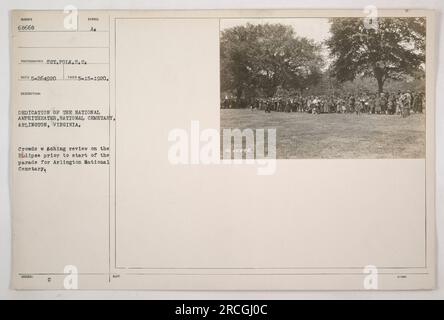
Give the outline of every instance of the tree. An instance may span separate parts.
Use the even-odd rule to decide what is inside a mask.
[[[280,24],[247,24],[243,26],[238,26],[222,31],[220,44],[221,70],[221,92],[233,92],[238,101],[244,97],[261,96],[270,97],[274,96],[279,88],[286,90],[295,89],[299,90],[317,83],[321,74],[322,59],[320,53],[320,47],[310,40],[296,36],[291,26],[287,26]]]
[[[331,38],[326,41],[327,46],[330,50],[332,61],[330,68],[334,77],[341,81],[351,81],[358,77],[374,77],[377,82],[379,93],[383,92],[384,84],[387,79],[400,80],[407,76],[414,76],[425,64],[425,43],[426,23],[424,18],[409,17],[405,18],[391,18],[386,17],[377,19],[375,24],[369,26],[363,18],[331,18]]]

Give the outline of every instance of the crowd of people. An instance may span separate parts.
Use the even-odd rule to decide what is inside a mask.
[[[258,98],[244,99],[240,101],[234,98],[226,96],[221,102],[221,108],[249,108],[253,110],[262,110],[267,113],[276,112],[305,112],[314,114],[327,113],[355,113],[359,115],[362,113],[375,114],[400,115],[406,117],[413,113],[422,113],[425,105],[425,95],[421,92],[414,92],[408,91],[402,92],[400,91],[396,93],[367,94],[357,95],[352,94],[339,96],[333,95],[282,97]]]

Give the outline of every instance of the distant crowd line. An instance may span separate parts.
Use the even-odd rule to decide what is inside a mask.
[[[287,97],[255,98],[238,100],[232,97],[227,96],[221,100],[221,108],[227,109],[234,108],[248,108],[252,110],[261,110],[267,113],[276,112],[304,112],[313,114],[330,113],[355,113],[359,115],[362,113],[375,114],[400,115],[406,117],[413,113],[422,113],[425,105],[425,95],[421,92],[414,92],[408,91],[402,92],[400,91],[396,93],[366,94],[356,95],[355,94],[336,96],[337,95],[318,95]]]

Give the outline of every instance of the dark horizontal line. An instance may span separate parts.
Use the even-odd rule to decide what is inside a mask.
[[[75,30],[71,31],[67,30],[53,30],[55,31],[47,30],[36,30],[34,31],[17,31],[20,33],[35,33],[42,32],[53,33],[51,32],[57,33],[61,33],[59,32],[66,33],[80,33],[78,32],[87,33],[107,33],[110,31],[104,31],[106,30],[101,31],[97,31],[79,30]]]
[[[68,81],[85,82],[110,82],[107,80],[87,80],[69,79],[65,79],[47,80],[38,80],[24,79],[20,79],[17,81],[32,82],[43,82],[48,83],[60,81]]]
[[[73,273],[64,273],[58,272],[60,273],[18,273],[19,276],[30,276],[30,275],[34,276],[34,275],[38,276],[55,275],[61,275],[59,276],[69,275]],[[76,273],[79,275],[108,275],[108,273]]]
[[[109,49],[109,47],[103,47],[85,46],[80,47],[72,46],[53,47],[49,46],[48,47],[30,46],[20,46],[17,48],[28,49],[57,49],[61,48],[72,49],[94,49],[98,48]]]
[[[78,66],[80,65],[84,66],[91,65],[107,65],[111,63],[107,62],[99,62],[81,63],[54,63],[36,62],[19,62],[19,64],[21,64],[25,65],[25,64],[29,65],[33,64],[34,65],[49,65],[47,66],[56,65],[74,66]]]
[[[304,275],[311,275],[315,276],[324,275],[357,275],[362,276],[366,273],[208,273],[204,274],[182,273],[174,273],[176,274],[168,273],[127,273],[123,275],[178,275],[201,276],[281,276]],[[426,275],[429,273],[380,273],[379,271],[378,275]]]

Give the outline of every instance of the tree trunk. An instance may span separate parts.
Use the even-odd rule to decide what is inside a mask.
[[[243,88],[242,88],[239,86],[236,90],[236,108],[241,108],[242,106],[241,101],[243,93]]]
[[[378,93],[380,96],[383,91],[384,81],[383,76],[376,76],[377,81],[378,85]]]

